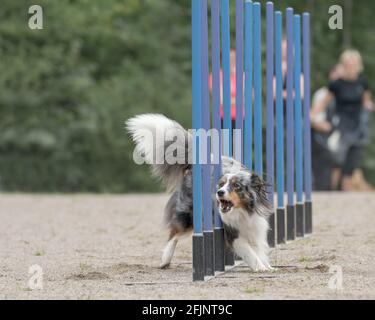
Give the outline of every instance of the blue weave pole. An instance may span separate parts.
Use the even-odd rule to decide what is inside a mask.
[[[233,152],[233,144],[232,146],[233,139],[231,117],[231,94],[230,53],[230,19],[229,0],[222,0],[221,3],[222,25],[222,57],[223,79],[223,97],[224,119],[224,128],[229,134],[227,135],[229,139],[223,143],[223,154],[227,156],[232,156]],[[226,246],[225,253],[225,265],[235,265],[234,254]]]
[[[287,136],[286,140],[287,144],[287,217],[287,240],[291,240],[295,239],[295,224],[296,224],[294,200],[294,78],[294,48],[293,25],[294,13],[292,8],[287,8],[286,13],[286,26],[287,48],[287,103],[286,107],[287,111]]]
[[[200,150],[199,137],[196,130],[200,129],[202,126],[201,114],[202,94],[201,78],[202,74],[202,62],[201,58],[202,54],[201,42],[202,24],[201,14],[202,10],[200,0],[192,0],[192,117],[193,139],[193,227],[194,231],[193,238],[193,281],[200,281],[204,280],[204,249],[202,227],[202,185],[201,166],[199,162],[200,154]]]
[[[238,133],[235,137],[235,143],[234,158],[242,163],[243,161],[242,153],[243,145],[242,141],[243,131],[243,115],[244,111],[243,106],[243,63],[244,55],[243,51],[244,33],[244,4],[243,0],[236,0],[236,119],[235,124]]]
[[[207,156],[201,159],[205,161],[202,165],[202,170],[203,178],[202,182],[203,214],[203,233],[204,239],[205,271],[205,275],[214,275],[214,266],[213,221],[213,214],[211,192],[212,192],[211,183],[211,151],[210,138],[207,138],[205,145],[201,139],[202,147],[206,149],[200,151]],[[208,0],[201,0],[202,10],[202,72],[202,128],[208,133],[211,127],[210,116],[209,80],[209,68],[208,45]]]
[[[255,2],[253,5],[254,29],[254,144],[255,166],[255,173],[261,177],[262,177],[263,173],[262,154],[262,75],[261,34],[261,6],[259,2]]]
[[[268,184],[268,189],[267,187],[269,201],[273,207],[274,199],[274,155],[275,139],[274,110],[274,95],[273,91],[274,73],[274,6],[272,2],[267,2],[266,7],[266,113],[266,174],[267,172],[266,180]],[[274,247],[276,239],[275,220],[275,215],[273,211],[269,218],[270,229],[268,233],[268,242],[270,247]]]
[[[222,149],[220,109],[220,63],[220,19],[219,0],[212,0],[211,9],[211,19],[212,43],[211,54],[212,60],[212,99],[213,111],[212,115],[213,123],[213,128],[218,134],[217,155],[214,155],[214,158],[217,158],[217,163],[214,164],[214,180],[216,184],[220,178],[221,174],[221,157]],[[220,216],[216,207],[215,208],[215,227],[222,227],[222,222]],[[215,184],[213,185],[213,192],[215,188]]]
[[[221,17],[222,23],[221,28],[222,44],[222,52],[223,86],[223,108],[224,114],[223,127],[227,132],[227,141],[223,141],[223,154],[227,156],[232,156],[232,150],[233,152],[232,143],[232,134],[231,111],[231,98],[230,65],[230,19],[229,0],[221,0]]]
[[[277,199],[277,211],[276,215],[277,229],[277,243],[280,244],[285,242],[285,218],[284,195],[284,141],[284,114],[283,85],[282,62],[282,13],[278,10],[275,14],[275,64],[276,92],[276,167]]]
[[[303,30],[303,63],[304,85],[304,97],[303,101],[304,115],[304,178],[305,204],[305,233],[312,233],[312,176],[311,153],[311,132],[310,109],[311,100],[310,73],[310,13],[304,13],[302,18]]]
[[[253,70],[253,6],[252,1],[245,1],[245,55],[244,59],[245,65],[245,108],[244,131],[244,163],[247,168],[251,171],[253,166],[252,161],[253,136],[252,129],[253,128],[252,123],[253,113],[252,109],[253,105],[252,99],[253,81],[252,82]]]
[[[302,140],[303,136],[302,129],[302,113],[301,90],[301,33],[300,16],[295,14],[294,19],[294,35],[295,57],[295,71],[294,75],[295,81],[295,118],[294,116],[295,124],[295,162],[296,180],[296,184],[297,202],[302,204],[303,198],[303,167]]]
[[[294,57],[295,63],[294,70],[295,100],[294,98],[295,107],[294,112],[295,110],[295,165],[296,187],[296,194],[297,198],[296,207],[296,235],[300,237],[304,236],[305,223],[303,197],[303,144],[302,115],[301,86],[301,19],[300,15],[294,15],[294,44],[295,52]]]
[[[218,136],[217,138],[218,146],[215,150],[218,154],[214,154],[214,158],[217,158],[217,162],[214,165],[214,182],[212,186],[212,193],[216,193],[216,186],[221,175],[221,142],[222,144],[221,135],[220,102],[220,15],[219,0],[212,0],[211,4],[212,48],[212,97],[213,113],[212,117],[213,121],[213,129],[217,132]],[[218,208],[217,206],[214,206],[214,218],[215,222],[214,235],[214,267],[215,271],[225,271],[224,252],[224,231]]]

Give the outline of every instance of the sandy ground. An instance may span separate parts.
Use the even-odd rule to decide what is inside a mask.
[[[187,239],[179,244],[172,267],[165,271],[157,268],[166,237],[161,225],[161,218],[164,205],[167,199],[167,195],[134,195],[112,196],[86,195],[61,196],[25,195],[0,195],[0,299],[295,299],[375,299],[375,193],[349,194],[348,193],[314,194],[314,234],[310,237],[289,243],[273,250],[271,256],[272,265],[279,266],[278,271],[269,273],[252,273],[244,266],[239,266],[216,278],[203,283],[191,283],[191,240]],[[33,275],[28,273],[29,267],[36,264],[43,270],[43,290],[31,290],[28,286],[29,278]],[[327,286],[332,275],[329,271],[333,265],[342,268],[343,290],[332,290]]]

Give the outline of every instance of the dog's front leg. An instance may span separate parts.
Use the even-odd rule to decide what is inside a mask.
[[[264,265],[264,264],[258,256],[254,249],[253,249],[247,241],[241,238],[240,238],[233,240],[233,249],[238,256],[240,256],[251,269],[256,272],[259,271],[264,271],[268,270],[267,266]]]
[[[252,247],[263,264],[268,270],[274,270],[274,268],[270,265],[268,255],[269,248],[267,243],[266,242]]]
[[[167,268],[170,264],[171,260],[172,260],[173,256],[178,240],[176,236],[175,236],[170,239],[169,240],[163,251],[160,267],[162,269],[163,269]]]

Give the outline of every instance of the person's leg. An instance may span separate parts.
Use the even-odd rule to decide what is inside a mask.
[[[352,146],[348,151],[348,153],[344,164],[342,170],[342,176],[341,189],[344,191],[352,191],[353,189],[352,177],[354,172],[359,166],[361,159],[362,152],[362,148],[357,146]]]
[[[314,136],[312,140],[312,162],[313,182],[313,186],[314,190],[319,191],[326,191],[331,190],[331,174],[333,163],[329,152],[317,142],[315,136]],[[315,132],[312,134],[315,135]]]
[[[340,189],[340,183],[342,175],[341,173],[341,169],[336,167],[332,170],[331,175],[331,190],[335,190],[335,191]]]
[[[374,189],[365,179],[363,171],[360,169],[355,169],[354,173],[353,174],[353,186],[356,190],[361,191],[373,191]]]

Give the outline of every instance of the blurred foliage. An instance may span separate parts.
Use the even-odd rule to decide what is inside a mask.
[[[191,117],[191,91],[190,0],[48,0],[28,1],[1,0],[0,12],[0,189],[10,191],[58,192],[127,192],[160,190],[160,186],[151,179],[147,168],[134,165],[132,158],[133,146],[124,130],[124,121],[130,116],[145,112],[161,112],[189,127]],[[326,74],[350,38],[353,46],[359,49],[364,55],[367,76],[372,84],[375,79],[375,60],[371,58],[375,48],[375,27],[371,21],[371,13],[375,11],[375,1],[323,0],[294,0],[290,1],[277,1],[276,7],[283,10],[290,5],[300,12],[307,10],[312,13],[313,43],[312,57],[313,89],[326,84]],[[340,4],[349,8],[352,2],[350,25],[345,20],[345,30],[328,30],[328,7],[332,4]],[[28,7],[33,4],[42,5],[44,12],[44,30],[30,30],[28,26]],[[367,149],[364,164],[368,179],[375,181],[375,147],[373,142]],[[234,32],[234,11],[230,22]],[[371,134],[375,139],[375,128]]]

